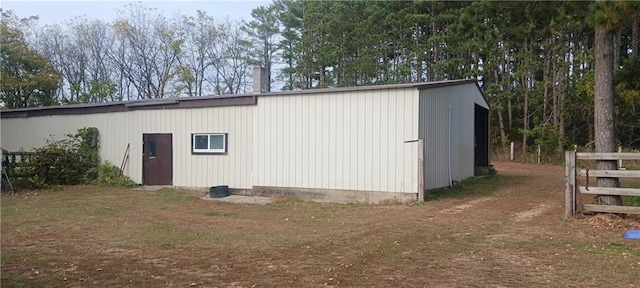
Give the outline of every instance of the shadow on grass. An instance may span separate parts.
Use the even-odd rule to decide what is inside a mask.
[[[509,185],[517,185],[530,177],[519,175],[501,175],[498,173],[494,173],[490,175],[470,178],[469,178],[451,187],[447,187],[430,190],[425,194],[426,201],[436,200],[446,198],[460,198],[470,196],[479,196],[490,195],[497,191],[500,188]]]

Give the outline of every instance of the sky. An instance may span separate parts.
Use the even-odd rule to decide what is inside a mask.
[[[76,17],[83,16],[89,19],[97,19],[109,22],[117,18],[119,8],[123,9],[127,4],[140,3],[146,7],[155,8],[165,16],[170,17],[177,15],[194,16],[197,10],[206,11],[208,15],[218,18],[224,18],[228,16],[230,20],[251,19],[251,10],[259,6],[269,5],[272,1],[268,0],[235,0],[183,1],[175,0],[171,1],[163,0],[121,1],[104,1],[86,0],[82,1],[12,0],[1,0],[0,6],[3,10],[13,10],[14,14],[21,18],[32,16],[39,16],[39,25],[61,24]]]

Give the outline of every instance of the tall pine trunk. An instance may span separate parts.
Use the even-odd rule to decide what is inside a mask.
[[[607,31],[601,27],[595,27],[595,81],[594,114],[595,138],[595,152],[615,152],[615,133],[613,91],[614,50],[613,52],[614,40],[613,33]],[[608,205],[622,205],[622,201],[621,196],[603,195],[598,195],[598,200],[599,204]],[[599,187],[619,187],[619,180],[616,178],[597,178],[597,183]],[[598,170],[617,170],[617,161],[607,161],[599,160],[596,165]]]
[[[613,43],[613,67],[614,71],[619,70],[620,66],[620,52],[622,43],[621,39],[622,37],[622,29],[618,29],[614,35],[615,35]]]
[[[433,41],[432,42],[432,60],[430,69],[431,73],[428,77],[429,81],[434,81],[438,80],[437,72],[436,71],[435,66],[438,62],[439,58],[438,57],[438,44],[435,40]],[[431,21],[431,27],[432,37],[434,37],[434,40],[437,35],[437,26],[435,21]]]
[[[551,59],[552,55],[551,49],[553,42],[548,39],[547,44],[549,48],[545,53],[544,69],[543,74],[543,119],[547,119],[548,115],[547,109],[548,103],[548,93],[550,84],[554,80],[550,80],[549,77],[553,79],[553,75],[551,68]],[[555,101],[553,107],[555,110]]]
[[[632,55],[638,55],[638,46],[639,38],[638,40],[639,35],[640,23],[640,15],[636,14],[633,15],[632,34],[631,38],[632,46]]]
[[[500,129],[501,142],[499,143],[503,144],[500,146],[505,149],[508,142],[508,140],[506,136],[505,129],[503,114],[503,112],[502,110],[498,110],[499,127]]]
[[[513,119],[513,114],[511,98],[511,76],[509,64],[509,58],[510,56],[508,51],[505,46],[503,53],[504,51],[503,57],[504,55],[503,64],[503,68],[502,72],[506,74],[505,89],[505,90],[507,94],[507,109],[508,123],[508,127],[511,131],[512,127]]]
[[[526,155],[528,143],[528,133],[530,128],[529,121],[529,88],[530,90],[529,81],[529,67],[526,67],[521,79],[522,83],[523,95],[523,129],[524,133],[522,133],[522,153]],[[523,42],[523,51],[526,56],[524,57],[529,57],[528,44],[527,42]],[[524,58],[521,62],[521,66],[526,66]]]

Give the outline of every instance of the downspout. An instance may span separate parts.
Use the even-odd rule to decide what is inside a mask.
[[[451,134],[452,126],[451,122],[452,116],[452,109],[451,105],[449,105],[448,114],[448,167],[449,185],[451,188],[452,184],[452,177],[451,158]]]

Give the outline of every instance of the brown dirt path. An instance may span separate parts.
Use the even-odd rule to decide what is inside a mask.
[[[583,218],[564,220],[564,166],[540,165],[506,162],[498,162],[494,164],[499,172],[502,186],[493,195],[440,201],[431,207],[435,210],[429,217],[430,224],[436,226],[435,233],[442,233],[443,241],[436,241],[430,245],[441,245],[455,250],[447,260],[441,259],[424,270],[428,276],[430,285],[449,287],[473,286],[480,287],[582,286],[627,287],[640,287],[640,274],[638,270],[640,263],[639,243],[622,239],[623,228],[640,228],[637,218],[619,220],[619,224],[610,229],[595,227],[589,219]],[[636,254],[622,255],[623,262],[609,254],[618,245],[628,248]],[[626,267],[620,271],[615,267]],[[622,254],[629,252],[613,251]]]

